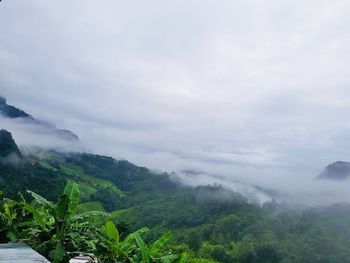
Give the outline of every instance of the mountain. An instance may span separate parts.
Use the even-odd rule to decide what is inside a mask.
[[[152,241],[171,230],[174,234],[169,251],[188,251],[191,255],[189,262],[224,262],[280,263],[284,262],[315,263],[329,262],[336,263],[350,262],[350,205],[344,204],[327,208],[315,208],[294,212],[287,209],[284,204],[270,203],[259,206],[253,204],[239,194],[219,185],[211,185],[192,187],[181,184],[175,174],[155,173],[144,167],[140,167],[125,160],[117,160],[111,157],[85,153],[64,153],[51,150],[36,149],[31,152],[23,152],[21,165],[0,162],[0,200],[3,191],[5,197],[32,200],[25,189],[32,190],[52,201],[57,200],[68,180],[78,184],[81,198],[78,208],[79,213],[94,210],[106,211],[110,214],[110,218],[117,226],[122,237],[143,227],[152,229],[146,238]],[[18,148],[9,132],[1,131],[0,154],[6,156],[10,153],[17,152]],[[0,218],[0,240],[8,241],[1,231],[4,229]],[[23,196],[17,197],[20,191]]]
[[[3,116],[10,118],[25,118],[33,120],[35,119],[30,115],[23,111],[13,106],[7,104],[6,99],[6,98],[0,96],[0,112],[1,112]]]
[[[323,172],[316,178],[321,179],[341,180],[345,180],[350,178],[350,162],[338,161],[327,166]]]
[[[55,135],[56,137],[73,142],[79,141],[78,136],[71,131],[57,128],[56,126],[50,123],[46,122],[36,119],[31,115],[20,109],[14,106],[7,104],[6,98],[0,96],[0,115],[6,118],[11,119],[18,119],[29,125],[33,125],[38,131],[38,133],[43,133]]]
[[[13,138],[11,133],[7,131],[2,129],[1,131],[0,129],[0,158],[5,158],[11,155],[15,155],[19,157],[21,157],[21,153]]]

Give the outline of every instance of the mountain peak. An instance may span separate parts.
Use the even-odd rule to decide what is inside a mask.
[[[0,115],[1,115],[6,118],[13,119],[17,119],[17,118],[25,120],[27,124],[31,124],[34,125],[49,134],[53,134],[61,139],[67,140],[72,142],[76,142],[80,140],[79,139],[77,135],[72,132],[68,130],[58,128],[54,125],[53,124],[36,119],[31,115],[20,109],[14,106],[7,104],[7,101],[5,97],[1,96],[0,97]]]
[[[0,113],[4,116],[10,118],[25,118],[33,120],[35,119],[30,115],[22,110],[19,109],[11,105],[8,105],[5,97],[0,96]]]
[[[2,129],[1,131],[0,129],[0,157],[2,158],[10,156],[12,154],[14,154],[18,156],[19,157],[21,157],[21,153],[16,143],[13,138],[11,133],[6,130]]]
[[[0,104],[6,104],[6,98],[1,96],[0,97]]]
[[[341,180],[345,180],[350,178],[350,162],[338,161],[335,162],[327,166],[323,172],[316,178],[320,179],[324,179]]]

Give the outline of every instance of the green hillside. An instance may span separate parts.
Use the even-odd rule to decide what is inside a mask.
[[[16,165],[0,162],[0,188],[8,198],[17,199],[19,190],[30,201],[30,196],[25,192],[26,188],[36,192],[53,201],[57,200],[69,180],[75,181],[80,190],[81,202],[77,209],[78,213],[94,210],[104,211],[111,214],[111,218],[124,236],[143,227],[149,227],[150,231],[145,240],[153,241],[171,230],[175,234],[169,244],[174,252],[189,251],[192,258],[190,262],[202,262],[198,258],[219,262],[286,262],[350,262],[350,205],[341,204],[325,208],[312,208],[301,211],[286,209],[282,204],[268,203],[261,207],[250,203],[239,194],[226,189],[219,185],[203,186],[194,188],[181,185],[178,178],[171,174],[156,174],[145,168],[137,166],[125,160],[116,160],[110,157],[83,153],[75,153],[65,154],[53,151],[36,150],[30,154],[24,155],[21,163]],[[223,195],[230,197],[223,200],[214,197]]]

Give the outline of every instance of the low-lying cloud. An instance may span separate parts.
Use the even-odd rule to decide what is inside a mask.
[[[79,0],[74,2],[66,0],[55,2],[10,0],[0,2],[0,94],[8,98],[9,103],[18,106],[39,119],[44,119],[78,133],[83,146],[94,152],[127,159],[140,165],[166,171],[196,170],[204,173],[194,181],[198,184],[214,181],[212,175],[220,175],[222,183],[250,195],[256,191],[255,186],[279,192],[279,198],[301,199],[324,202],[328,200],[350,200],[344,188],[347,184],[313,180],[327,164],[337,160],[348,161],[350,154],[350,124],[348,120],[350,109],[349,75],[350,39],[348,32],[350,5],[347,1],[295,1],[289,3],[278,1],[180,1],[166,2],[158,0],[140,2]],[[67,146],[59,140],[20,123],[0,122],[14,134],[20,145],[37,144],[41,146]]]
[[[36,124],[23,118],[11,119],[4,117],[0,115],[0,127],[11,132],[16,142],[19,146],[27,148],[34,147],[38,147],[48,149],[54,149],[66,151],[80,151],[84,149],[79,142],[71,141],[64,139],[52,131],[51,127],[43,126],[39,124]]]

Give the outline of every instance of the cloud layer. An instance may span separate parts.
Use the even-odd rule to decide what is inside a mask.
[[[89,0],[49,2],[40,0],[12,0],[0,2],[0,93],[8,98],[9,103],[17,105],[35,116],[76,132],[85,145],[93,151],[124,158],[155,169],[180,171],[187,169],[203,171],[209,174],[219,174],[229,179],[268,185],[278,180],[296,185],[319,174],[326,165],[336,160],[350,160],[350,123],[348,119],[350,108],[349,74],[350,48],[349,16],[350,4],[346,1],[219,1],[95,1]]]

